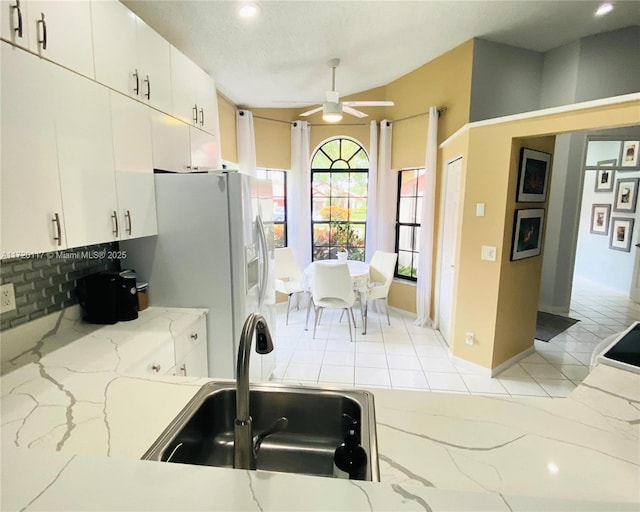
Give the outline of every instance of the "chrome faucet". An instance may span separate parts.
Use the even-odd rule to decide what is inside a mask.
[[[252,421],[249,409],[249,365],[252,339],[256,334],[256,352],[260,354],[270,353],[273,349],[273,344],[271,335],[265,319],[260,313],[251,313],[245,321],[239,343],[236,376],[236,418],[234,424],[234,468],[241,469],[255,469],[257,453],[263,440],[269,435],[287,427],[288,419],[282,416],[267,429],[259,435],[253,437],[252,430]]]

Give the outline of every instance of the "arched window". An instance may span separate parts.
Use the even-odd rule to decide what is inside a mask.
[[[312,260],[333,259],[339,250],[345,249],[349,252],[348,259],[364,261],[365,256],[365,247],[369,159],[365,150],[356,140],[341,137],[325,141],[314,153],[311,162]]]

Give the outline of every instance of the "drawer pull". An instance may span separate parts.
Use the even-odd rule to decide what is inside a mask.
[[[186,362],[180,367],[180,371],[181,371],[183,376],[187,376]]]
[[[139,78],[138,71],[136,68],[132,76],[135,78],[135,83],[134,92],[138,97],[139,93]]]
[[[54,213],[54,217],[52,220],[56,227],[56,235],[53,239],[57,242],[57,246],[62,246],[61,225],[59,215],[58,213]]]
[[[17,27],[13,29],[17,33],[17,37],[23,38],[23,22],[22,13],[20,5],[20,0],[16,0],[16,4],[15,6],[11,6],[13,11],[15,8],[17,15]]]
[[[41,19],[37,20],[37,24],[41,26],[42,28],[42,38],[38,37],[38,42],[41,46],[42,50],[46,50],[47,48],[47,27],[44,13],[41,12]]]
[[[151,367],[152,370],[157,373],[161,370],[161,365],[158,363],[154,364]]]
[[[198,333],[196,332],[197,333],[192,333],[190,337],[191,337],[192,340],[196,341],[198,338]]]

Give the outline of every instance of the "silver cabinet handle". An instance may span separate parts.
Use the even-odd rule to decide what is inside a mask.
[[[183,376],[187,376],[187,372],[186,363],[184,363],[180,368],[181,373],[182,371]]]
[[[139,77],[137,67],[134,71],[133,76],[135,79],[135,83],[134,92],[138,97],[139,93]]]
[[[192,333],[190,336],[192,340],[196,341],[198,338],[198,333],[196,332],[197,333]]]
[[[150,80],[148,75],[146,75],[146,77],[144,81],[147,85],[147,92],[145,93],[145,97],[148,99],[146,100],[150,100],[151,91],[150,84]]]
[[[196,103],[193,108],[193,121],[196,126],[198,123],[198,108]]]
[[[200,108],[199,113],[200,111],[200,126],[203,127],[204,127],[204,122],[205,117],[204,116],[204,112],[203,108]]]
[[[23,24],[22,13],[20,5],[20,0],[16,0],[16,5],[12,6],[11,7],[12,11],[16,9],[17,17],[17,27],[13,29],[17,33],[17,37],[23,38]]]
[[[47,50],[47,29],[45,17],[44,13],[41,12],[41,19],[37,21],[37,24],[42,26],[42,39],[38,38],[38,42],[41,46],[43,50]]]
[[[127,226],[126,231],[127,229],[127,233],[130,237],[132,234],[132,223],[130,210],[126,210],[125,217],[126,222],[127,220]]]
[[[161,369],[161,365],[158,363],[154,364],[152,364],[151,368],[154,372],[158,373]]]
[[[114,222],[114,228],[112,232],[115,237],[118,237],[119,229],[118,223],[118,219],[117,212],[114,210],[111,216]]]
[[[61,247],[61,225],[59,215],[58,213],[55,213],[53,218],[52,221],[56,226],[56,236],[53,237],[56,242],[57,240],[57,245]]]

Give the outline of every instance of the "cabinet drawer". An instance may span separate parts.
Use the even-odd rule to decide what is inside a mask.
[[[175,338],[175,361],[182,361],[199,343],[204,341],[206,347],[206,320],[204,317],[199,319],[187,329]]]
[[[135,375],[161,375],[166,373],[175,366],[174,345],[172,340],[169,340],[164,343],[153,352],[146,357],[127,369],[127,372]]]

